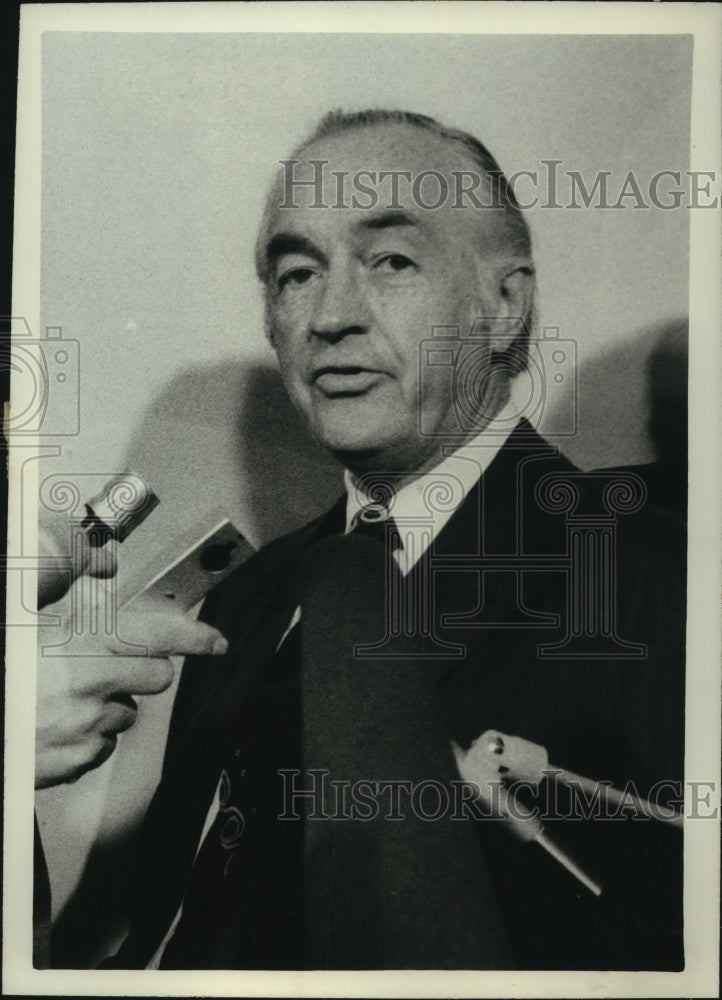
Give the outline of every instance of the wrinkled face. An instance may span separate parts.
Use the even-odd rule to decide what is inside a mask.
[[[288,168],[271,196],[269,220],[263,237],[267,274],[267,312],[269,329],[287,391],[316,438],[346,466],[356,470],[412,471],[427,467],[439,448],[439,434],[459,432],[454,412],[453,379],[447,367],[425,368],[422,346],[436,326],[456,326],[467,332],[480,314],[499,315],[499,213],[452,207],[452,196],[439,208],[430,208],[441,189],[435,179],[416,190],[402,179],[394,198],[388,178],[379,182],[379,171],[406,171],[417,177],[422,171],[435,170],[452,180],[451,171],[474,169],[461,151],[414,126],[393,124],[350,131],[312,144],[299,154],[292,181],[323,179],[322,198],[318,185],[288,187]],[[360,170],[376,172],[376,185],[364,174],[360,182],[376,191],[376,199],[353,187]],[[308,161],[323,160],[322,174]]]

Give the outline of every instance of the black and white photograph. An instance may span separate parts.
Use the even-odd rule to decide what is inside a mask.
[[[719,986],[720,8],[714,4],[442,3],[135,3],[26,5],[20,23],[12,315],[2,320],[11,395],[5,421],[9,475],[3,989],[21,995],[324,996],[717,996]]]

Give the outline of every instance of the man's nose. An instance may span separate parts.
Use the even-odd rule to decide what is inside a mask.
[[[338,339],[348,334],[365,332],[369,325],[369,309],[364,295],[363,280],[351,263],[343,264],[328,269],[314,308],[311,320],[311,332],[318,337],[331,340]]]

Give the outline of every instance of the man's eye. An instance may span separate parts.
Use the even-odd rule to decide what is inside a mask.
[[[415,267],[414,262],[404,255],[396,253],[397,254],[385,254],[376,261],[374,266],[376,270],[390,274],[399,274],[407,270]]]
[[[287,288],[293,289],[302,286],[311,280],[315,273],[313,269],[309,268],[294,268],[279,275],[277,281],[279,290],[283,290]]]

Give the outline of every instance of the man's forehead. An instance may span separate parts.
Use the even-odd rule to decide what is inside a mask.
[[[352,171],[367,170],[373,172],[389,171],[410,172],[414,175],[426,170],[433,170],[447,174],[454,170],[469,169],[472,165],[470,157],[460,145],[412,124],[390,122],[369,126],[360,126],[318,139],[307,146],[298,153],[299,166],[308,169],[310,160],[327,160],[329,169]]]
[[[354,128],[313,141],[281,164],[267,205],[265,227],[266,239],[275,231],[292,231],[299,227],[325,228],[324,223],[336,228],[370,231],[376,218],[382,219],[378,228],[404,224],[406,216],[422,233],[428,226],[466,230],[467,225],[491,231],[497,224],[498,211],[481,213],[495,218],[482,219],[469,203],[462,212],[456,206],[460,174],[465,176],[462,184],[483,187],[486,182],[479,167],[461,145],[410,124],[393,122]]]

